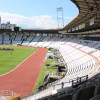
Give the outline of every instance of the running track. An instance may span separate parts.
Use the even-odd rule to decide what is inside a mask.
[[[36,82],[37,78],[39,74],[44,60],[47,52],[47,49],[41,48],[35,48],[38,50],[30,56],[22,63],[14,70],[11,72],[5,75],[1,76],[0,77],[0,91],[5,90],[10,90],[18,94],[21,94],[21,96],[24,96],[32,93],[34,86]]]

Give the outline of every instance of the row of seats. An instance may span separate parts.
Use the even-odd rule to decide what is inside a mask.
[[[85,82],[86,83],[81,84],[74,88],[72,88],[68,91],[65,91],[68,89],[61,89],[63,90],[58,92],[58,93],[44,97],[39,99],[40,100],[99,100],[100,98],[100,74],[95,75],[93,78],[92,78]]]

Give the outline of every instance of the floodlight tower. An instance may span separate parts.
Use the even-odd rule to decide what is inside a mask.
[[[58,29],[64,27],[64,22],[63,13],[63,9],[64,8],[60,7],[58,8],[57,9],[57,19]]]

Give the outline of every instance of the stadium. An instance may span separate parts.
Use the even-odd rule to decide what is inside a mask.
[[[71,0],[77,7],[79,10],[79,14],[65,26],[63,28],[57,29],[21,29],[17,27],[15,27],[15,31],[13,31],[9,29],[0,29],[0,56],[1,54],[0,61],[0,100],[100,100],[100,1],[98,0]],[[41,80],[42,77],[42,82]]]

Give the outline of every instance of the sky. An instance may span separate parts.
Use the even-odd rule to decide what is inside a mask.
[[[53,29],[58,28],[57,19],[57,8],[62,7],[63,9],[64,26],[74,18],[79,12],[76,6],[69,0],[0,0],[0,9],[1,23],[7,23],[5,22],[10,21],[11,24],[17,24],[17,26],[19,26],[23,28],[32,29]],[[61,14],[60,13],[62,12],[58,12],[58,16],[60,19]],[[59,19],[59,24],[62,24],[62,21]]]

